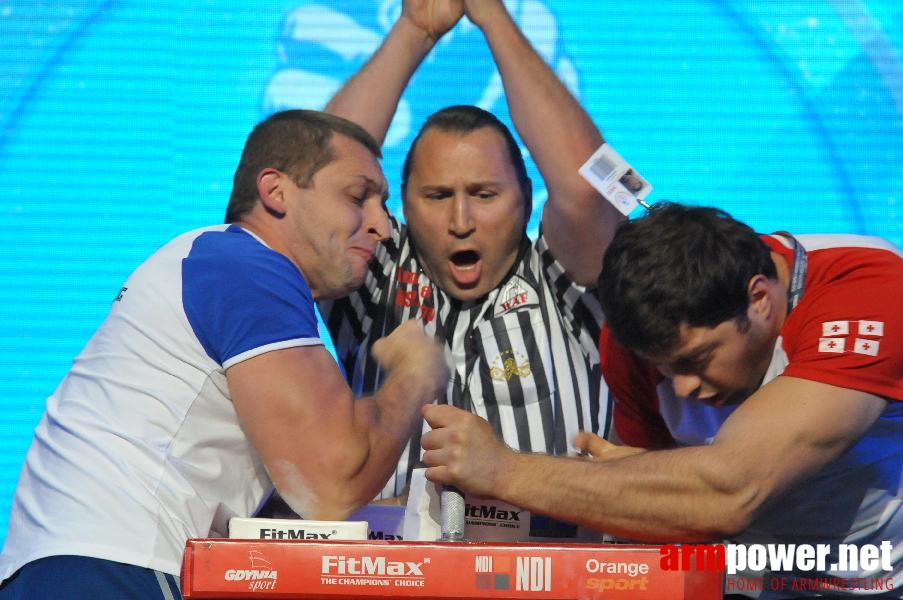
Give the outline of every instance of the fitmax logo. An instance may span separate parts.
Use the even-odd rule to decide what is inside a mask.
[[[411,576],[424,577],[422,566],[429,562],[429,558],[421,562],[389,561],[384,556],[374,557],[369,556],[353,557],[347,557],[343,555],[323,555],[321,565],[321,575],[394,576],[398,577]]]
[[[330,539],[337,534],[336,530],[324,533],[316,532],[309,532],[303,529],[269,529],[261,528],[259,531],[259,539],[277,539],[281,540],[286,539],[290,540],[301,539]]]
[[[404,540],[403,536],[398,534],[390,534],[380,531],[375,531],[371,530],[368,535],[368,539],[391,540]]]
[[[499,509],[495,506],[489,505],[480,505],[468,504],[465,509],[465,516],[477,519],[494,520],[501,521],[520,522],[520,511]]]

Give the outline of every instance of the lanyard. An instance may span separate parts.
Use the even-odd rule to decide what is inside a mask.
[[[803,293],[807,268],[807,254],[802,246],[795,237],[785,231],[780,231],[775,234],[783,237],[789,241],[793,251],[793,264],[788,292],[788,312],[792,310],[799,302]]]

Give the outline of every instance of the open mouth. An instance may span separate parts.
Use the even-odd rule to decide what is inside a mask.
[[[479,254],[472,250],[466,250],[462,251],[456,252],[450,256],[450,260],[457,269],[469,269],[474,267],[479,262],[480,258]]]
[[[452,253],[449,257],[449,274],[457,286],[463,289],[471,289],[480,283],[482,275],[482,262],[480,254],[473,250],[462,250]]]

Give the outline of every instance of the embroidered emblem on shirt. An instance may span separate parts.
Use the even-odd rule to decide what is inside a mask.
[[[858,335],[874,336],[879,337],[884,335],[884,323],[880,321],[868,321],[860,320],[858,327]]]
[[[820,338],[819,343],[819,352],[826,352],[843,353],[845,349],[845,338]]]
[[[818,351],[822,353],[842,353],[849,352],[877,357],[880,347],[880,341],[876,339],[884,336],[884,322],[880,321],[860,320],[854,321],[831,321],[822,323],[822,336],[819,340]],[[851,344],[847,344],[848,336],[853,335],[853,331],[858,336],[848,340]]]
[[[414,289],[397,289],[395,295],[395,305],[399,307],[408,307],[419,308],[422,319],[426,322],[432,321],[435,316],[435,308],[433,304],[433,293],[432,286],[427,283],[421,283],[421,276],[419,272],[408,271],[400,267],[397,271],[397,281],[402,286],[414,286]]]
[[[849,321],[831,321],[822,323],[822,336],[844,336],[849,334]]]
[[[879,341],[866,339],[856,338],[854,344],[853,352],[873,356],[877,356],[879,349]]]
[[[508,381],[516,376],[523,378],[529,377],[532,372],[531,366],[524,356],[512,351],[504,351],[492,361],[493,366],[491,367],[489,372],[492,379],[498,381]],[[517,359],[525,359],[519,365]]]
[[[527,306],[537,306],[539,303],[539,298],[535,290],[524,280],[520,276],[515,276],[510,279],[500,291],[494,307],[494,313],[498,315],[511,310]]]

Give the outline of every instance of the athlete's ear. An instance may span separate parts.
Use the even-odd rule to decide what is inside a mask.
[[[281,217],[285,215],[286,211],[284,192],[284,187],[288,179],[288,175],[274,168],[266,168],[259,172],[256,179],[258,195],[262,204],[270,213]]]
[[[748,313],[751,318],[757,316],[763,319],[769,319],[773,317],[777,308],[774,301],[775,282],[771,280],[763,274],[757,274],[751,278],[748,284],[748,288],[749,308]]]

